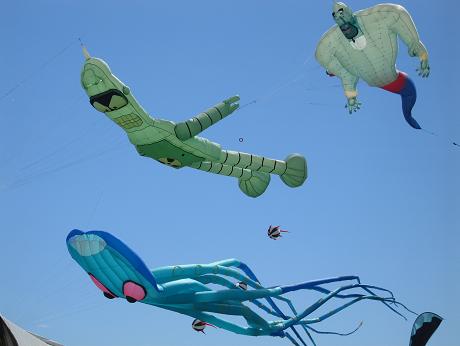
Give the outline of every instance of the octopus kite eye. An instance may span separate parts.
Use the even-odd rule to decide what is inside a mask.
[[[116,297],[110,293],[106,292],[103,292],[104,296],[109,299],[113,299]]]
[[[118,297],[114,294],[97,279],[90,273],[88,273],[90,277],[93,282],[103,293],[106,298],[111,299]]]
[[[141,300],[145,298],[146,294],[146,291],[144,287],[132,281],[126,281],[123,285],[123,293],[125,296],[128,302],[133,303]]]

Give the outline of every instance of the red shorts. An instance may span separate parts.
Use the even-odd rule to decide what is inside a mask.
[[[403,72],[398,72],[398,75],[396,79],[392,82],[384,86],[380,87],[381,88],[390,92],[395,93],[400,93],[400,92],[404,87],[406,82],[407,76],[407,74]]]

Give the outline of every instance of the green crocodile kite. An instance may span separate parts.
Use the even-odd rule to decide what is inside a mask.
[[[402,99],[402,108],[404,116],[409,125],[416,129],[422,129],[412,116],[411,112],[416,100],[416,89],[414,83],[405,73],[397,71],[395,64],[398,51],[398,35],[408,47],[408,52],[411,57],[417,56],[420,60],[420,66],[417,70],[421,77],[428,77],[430,70],[427,51],[420,39],[416,28],[409,13],[401,6],[393,4],[381,4],[354,13],[347,5],[341,2],[334,2],[332,14],[334,20],[337,24],[324,34],[317,47],[316,58],[330,76],[336,76],[341,79],[344,91],[348,101],[347,107],[350,114],[358,110],[362,104],[357,101],[357,84],[359,79],[364,80],[368,85],[378,87],[394,93],[400,94]]]
[[[277,174],[285,184],[291,187],[301,186],[307,177],[306,159],[298,154],[289,155],[284,161],[270,159],[245,153],[226,150],[222,150],[220,145],[196,136],[204,130],[231,114],[239,107],[239,96],[234,96],[218,104],[204,112],[184,122],[176,123],[170,121],[153,118],[142,108],[130,92],[130,89],[112,74],[107,64],[101,59],[91,57],[83,46],[86,60],[81,75],[82,85],[90,99],[92,106],[105,114],[120,127],[125,130],[131,143],[135,146],[140,155],[149,157],[174,168],[189,167],[217,174],[236,177],[239,183],[239,188],[247,195],[251,197],[257,197],[264,193],[270,181],[270,174]]]

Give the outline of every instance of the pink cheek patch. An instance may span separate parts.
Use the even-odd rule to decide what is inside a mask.
[[[89,272],[89,275],[94,284],[105,294],[103,295],[113,298],[117,297],[108,289],[98,280],[91,274]]]
[[[140,300],[144,299],[146,295],[146,291],[144,287],[136,283],[131,281],[128,281],[124,283],[123,288],[123,293],[128,301],[128,302],[133,303]]]

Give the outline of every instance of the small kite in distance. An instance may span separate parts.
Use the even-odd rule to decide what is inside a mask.
[[[280,238],[282,236],[281,233],[287,233],[288,231],[280,229],[280,226],[273,226],[271,224],[267,232],[267,233],[270,239],[276,240]]]
[[[204,331],[204,330],[206,327],[207,326],[211,326],[215,328],[216,328],[214,325],[207,323],[198,319],[195,319],[192,323],[192,327],[194,330],[198,332],[203,332],[201,333],[206,334]]]

